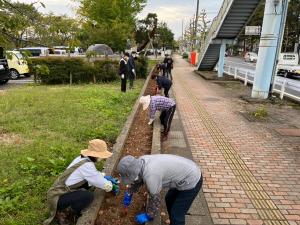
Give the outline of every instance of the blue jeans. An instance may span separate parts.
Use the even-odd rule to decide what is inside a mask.
[[[197,184],[193,189],[189,190],[180,191],[176,189],[170,189],[167,193],[165,197],[165,200],[170,220],[170,225],[185,225],[185,216],[187,213],[194,200],[198,194],[202,186],[203,179],[202,176]]]

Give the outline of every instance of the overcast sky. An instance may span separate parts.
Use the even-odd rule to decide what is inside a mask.
[[[187,25],[191,17],[195,14],[197,2],[197,0],[148,0],[147,5],[139,16],[141,18],[145,17],[149,13],[156,13],[160,21],[166,22],[172,30],[175,35],[175,38],[177,38],[181,35],[182,31],[182,19],[184,22],[184,27]],[[70,16],[75,16],[75,12],[76,4],[71,0],[42,0],[45,5],[46,5],[46,9],[40,7],[39,10],[45,13],[52,12],[57,15],[66,14]],[[210,19],[214,18],[218,12],[222,2],[222,0],[206,0],[204,1],[200,0],[200,4],[199,11],[205,8],[207,12]],[[22,2],[31,3],[37,0],[17,0]]]

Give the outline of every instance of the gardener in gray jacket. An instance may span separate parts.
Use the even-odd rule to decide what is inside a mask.
[[[118,169],[123,183],[131,186],[128,190],[130,195],[138,191],[141,186],[145,184],[149,193],[149,202],[147,206],[146,212],[138,215],[136,217],[137,222],[141,224],[152,220],[157,214],[160,207],[160,193],[163,188],[168,188],[169,190],[166,195],[165,199],[171,225],[185,225],[185,216],[194,200],[201,188],[203,180],[200,169],[193,161],[179,156],[166,154],[158,154],[156,155],[147,155],[137,158],[129,155],[122,158],[118,165]],[[124,198],[124,202],[129,200]],[[129,196],[126,192],[125,196]]]

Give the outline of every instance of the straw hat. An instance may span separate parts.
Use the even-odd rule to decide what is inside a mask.
[[[143,110],[145,110],[149,107],[151,99],[150,95],[146,95],[148,96],[142,96],[139,101],[143,106]]]
[[[88,149],[81,150],[81,155],[85,156],[86,157],[90,156],[91,157],[100,158],[104,159],[108,158],[113,154],[107,150],[107,145],[105,142],[105,141],[99,139],[95,139],[90,141],[89,142]]]

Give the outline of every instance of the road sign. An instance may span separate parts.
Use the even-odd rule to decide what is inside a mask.
[[[246,26],[245,29],[245,35],[260,35],[261,33],[261,26]]]

